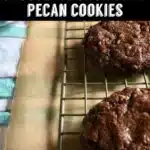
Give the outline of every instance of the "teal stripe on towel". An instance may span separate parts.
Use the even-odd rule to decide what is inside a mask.
[[[4,97],[2,98],[7,97],[12,97],[13,95],[13,91],[15,87],[15,83],[14,79],[10,78],[1,78],[0,81],[0,97]]]
[[[8,112],[0,112],[0,125],[8,125],[10,117],[10,113]]]
[[[17,24],[11,24],[0,28],[0,37],[12,37],[21,38],[25,38],[26,36],[26,28],[22,26],[23,27],[19,26],[15,25]]]

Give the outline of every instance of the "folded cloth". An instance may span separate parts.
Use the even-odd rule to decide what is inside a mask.
[[[0,37],[8,37],[21,38],[25,38],[26,36],[26,30],[27,24],[25,22],[19,21],[15,21],[17,22],[12,22],[5,24],[7,25],[0,26]]]
[[[12,77],[16,75],[16,70],[20,55],[21,46],[25,36],[26,36],[26,25],[24,23],[20,22],[16,23],[12,23],[9,25],[5,25],[7,26],[0,27],[0,77]]]
[[[0,112],[2,112],[6,111],[6,110],[9,106],[8,107],[8,103],[10,103],[12,99],[0,99]]]
[[[19,59],[20,53],[20,49],[22,41],[22,39],[5,38],[1,38],[0,36],[0,77],[12,77],[16,76],[16,72],[17,66]]]
[[[4,126],[8,125],[8,124],[10,117],[10,113],[8,112],[0,112],[0,125]]]
[[[6,110],[8,103],[13,97],[13,93],[15,86],[15,82],[14,78],[16,75],[17,69],[17,65],[20,57],[20,53],[21,47],[23,41],[26,36],[26,31],[27,25],[25,22],[21,21],[8,21],[4,22],[0,22],[0,113]],[[1,121],[0,119],[0,124],[2,124]]]
[[[6,99],[4,98],[8,99],[12,98],[13,94],[13,91],[15,87],[15,82],[13,78],[0,78],[0,98]],[[0,101],[1,103],[1,99]]]
[[[8,112],[0,112],[0,126],[1,124],[0,133],[0,150],[6,149],[5,148],[5,143],[4,145],[5,141],[6,133],[5,131],[6,131],[5,127],[8,126],[8,123],[10,119],[10,113]]]

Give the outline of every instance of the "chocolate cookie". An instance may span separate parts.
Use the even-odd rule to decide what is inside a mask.
[[[102,21],[95,25],[90,27],[83,41],[83,44],[90,59],[98,64],[106,71],[116,68],[120,70],[125,71],[138,72],[150,67],[150,21]]]
[[[99,103],[92,108],[90,110],[83,120],[83,130],[81,138],[81,144],[85,150],[150,150],[150,89],[125,88],[123,91],[116,92],[102,102]]]

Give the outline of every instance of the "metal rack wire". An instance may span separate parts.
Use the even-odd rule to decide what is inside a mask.
[[[88,82],[87,79],[87,65],[86,67],[87,62],[85,52],[84,53],[83,59],[84,59],[82,66],[83,64],[83,71],[84,69],[83,76],[84,74],[83,82],[73,81],[75,82],[69,82],[67,81],[67,77],[68,73],[73,72],[75,72],[75,69],[68,69],[67,66],[67,60],[74,60],[77,58],[69,58],[67,52],[72,49],[72,50],[76,51],[78,49],[74,48],[67,47],[67,41],[70,40],[80,40],[83,38],[81,37],[67,37],[67,32],[72,31],[83,31],[83,37],[86,32],[88,28],[86,25],[86,22],[83,22],[83,28],[68,28],[68,26],[69,22],[65,22],[65,28],[64,47],[64,65],[62,77],[61,92],[60,106],[59,121],[59,126],[58,145],[58,150],[63,150],[63,136],[66,135],[78,135],[81,133],[79,132],[68,132],[64,131],[64,117],[72,116],[73,117],[77,116],[82,117],[87,113],[87,102],[91,100],[101,100],[104,98],[109,96],[109,86],[112,85],[121,85],[124,87],[137,85],[135,86],[138,87],[138,85],[142,85],[147,88],[149,87],[148,75],[144,72],[142,75],[143,81],[139,82],[132,82],[127,80],[129,79],[123,79],[123,81],[119,82],[109,82],[105,73],[104,76],[103,82]],[[64,110],[64,102],[71,100],[83,100],[84,102],[84,113],[65,113]],[[66,87],[70,85],[83,85],[84,89],[83,97],[67,97],[66,94]],[[88,92],[87,90],[89,85],[104,85],[105,96],[103,97],[90,97],[88,96]]]

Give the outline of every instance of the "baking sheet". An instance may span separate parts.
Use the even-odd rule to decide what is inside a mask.
[[[58,129],[60,94],[61,91],[60,86],[61,83],[60,76],[62,70],[64,41],[64,22],[46,21],[48,22],[34,22],[30,24],[28,37],[24,46],[19,67],[17,85],[16,94],[12,109],[12,117],[8,133],[6,148],[6,150],[53,150],[57,149]],[[83,53],[81,43],[81,39],[84,33],[83,30],[68,30],[66,37],[72,39],[67,41],[67,46],[71,48],[76,48],[76,51],[68,51],[68,57],[76,58],[68,60],[68,68],[77,70],[74,72],[70,72],[67,76],[67,82],[77,82],[75,83],[83,82],[84,76]],[[106,89],[105,78],[100,70],[92,67],[89,62],[88,65],[87,82],[92,84],[87,84],[87,98],[102,98],[106,96]],[[83,99],[77,99],[64,102],[64,113],[84,113],[84,103]],[[81,122],[83,117],[69,116],[71,117],[64,117],[64,132],[72,132],[79,131]],[[108,97],[113,91],[120,90],[125,87],[125,79],[118,77],[113,79],[112,75],[108,75],[107,81],[108,91]],[[63,137],[63,144],[62,146],[64,150],[72,150],[81,149],[79,142],[79,136],[68,135]],[[66,87],[66,97],[84,97],[84,85],[70,85]],[[142,75],[138,75],[128,78],[127,81],[130,87],[145,87],[145,79],[149,82],[149,73],[147,73],[146,78]],[[69,22],[67,28],[79,29],[83,27],[83,22]],[[87,109],[88,109],[95,104],[100,101],[100,99],[96,100],[87,100]],[[89,22],[85,24],[88,27],[94,23]],[[98,82],[102,82],[105,84],[93,84]]]

